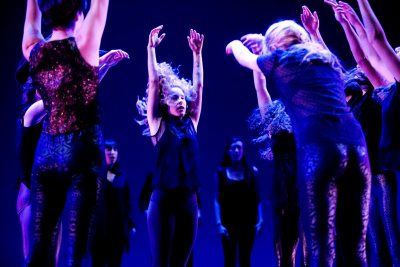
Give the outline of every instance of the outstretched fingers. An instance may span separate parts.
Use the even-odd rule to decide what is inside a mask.
[[[149,36],[149,44],[147,44],[151,47],[155,47],[159,45],[164,38],[166,34],[164,33],[159,36],[159,34],[163,27],[163,25],[161,25],[151,30]]]
[[[193,52],[198,53],[200,53],[202,48],[204,39],[204,35],[199,33],[196,31],[192,29],[190,29],[189,36],[187,36],[188,43]]]

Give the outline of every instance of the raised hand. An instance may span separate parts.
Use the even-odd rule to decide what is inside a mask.
[[[204,35],[202,34],[197,33],[195,30],[191,29],[190,28],[190,33],[187,37],[188,42],[189,46],[193,52],[193,53],[197,54],[201,53],[203,45],[204,37]]]
[[[128,59],[130,58],[128,53],[120,49],[115,49],[117,50],[111,50],[99,58],[99,65],[106,65],[109,67],[115,66],[118,63],[122,60],[126,58]]]
[[[302,6],[302,14],[300,15],[302,23],[304,27],[310,35],[316,34],[319,29],[319,19],[316,11],[313,12],[313,14],[307,6]]]
[[[331,6],[334,12],[335,18],[340,24],[347,22],[346,17],[343,11],[343,7],[335,0],[324,0],[325,3]]]
[[[356,22],[360,22],[360,20],[357,14],[353,8],[347,3],[345,2],[339,1],[337,9],[344,14],[345,17],[353,24]]]
[[[245,46],[255,54],[259,55],[260,54],[262,53],[263,48],[264,36],[260,34],[247,34],[243,36],[240,39]]]
[[[337,6],[338,4],[336,0],[324,0],[325,3],[333,7],[333,8]]]
[[[149,39],[148,44],[149,47],[154,47],[154,48],[158,46],[161,42],[165,36],[166,34],[164,33],[159,36],[159,34],[163,27],[163,25],[161,25],[157,27],[153,29],[152,29],[149,35]]]

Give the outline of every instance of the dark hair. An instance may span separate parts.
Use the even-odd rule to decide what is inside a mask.
[[[39,7],[42,13],[43,19],[45,23],[48,27],[52,28],[56,27],[67,28],[71,26],[78,12],[85,12],[87,5],[87,0],[39,0]]]
[[[354,82],[356,82],[360,87],[362,86],[366,86],[370,89],[373,89],[373,85],[372,84],[369,80],[365,73],[358,67],[355,67],[345,72],[345,88],[349,85],[350,85]]]
[[[118,157],[115,163],[109,166],[108,167],[108,171],[109,171],[117,175],[121,175],[122,174],[120,161]],[[116,150],[118,150],[117,143],[112,139],[105,139],[104,141],[104,145],[105,149],[110,150],[113,148]]]
[[[364,86],[368,87],[368,90],[374,89],[371,83],[365,74],[359,67],[356,67],[349,70],[345,73],[345,92],[346,96],[352,96],[352,99],[356,100],[363,96],[362,87]]]
[[[239,141],[243,143],[244,146],[244,144],[243,139],[235,136],[230,139],[227,144],[224,151],[224,156],[221,165],[221,167],[228,167],[232,165],[232,161],[229,152],[230,146],[234,143]],[[244,154],[244,152],[241,159],[241,162],[247,170],[248,167],[248,164]]]
[[[109,150],[113,148],[118,149],[117,144],[114,140],[110,139],[106,139],[105,141],[104,139],[104,147]]]

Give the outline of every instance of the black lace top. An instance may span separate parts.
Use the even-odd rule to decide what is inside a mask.
[[[65,39],[38,43],[33,49],[30,56],[30,70],[34,85],[39,91],[44,103],[44,107],[47,113],[43,125],[43,132],[51,134],[57,134],[80,130],[86,127],[96,124],[99,120],[97,107],[98,73],[98,68],[90,65],[84,60],[78,49],[74,37]]]
[[[197,138],[193,123],[190,117],[187,116],[181,119],[171,116],[167,116],[162,120],[163,127],[165,127],[161,137],[157,139],[157,143],[155,147],[156,151],[156,164],[152,184],[154,188],[168,189],[179,188],[184,188],[197,191],[200,186],[200,182],[199,173],[200,169],[199,150]]]
[[[346,103],[345,98],[343,81],[339,71],[324,61],[323,57],[316,53],[310,53],[310,51],[301,47],[294,46],[287,51],[276,50],[272,54],[262,55],[257,58],[257,63],[266,78],[269,90],[278,94],[291,120],[295,137],[298,146],[308,143],[329,141],[330,142],[357,145],[363,145],[365,143],[360,125],[355,119]]]

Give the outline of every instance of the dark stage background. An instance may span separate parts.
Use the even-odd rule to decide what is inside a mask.
[[[245,137],[247,141],[246,152],[248,159],[260,168],[265,227],[263,233],[256,241],[252,258],[253,267],[275,266],[272,239],[272,225],[268,203],[270,178],[273,172],[270,162],[258,160],[257,147],[251,144],[251,134],[245,121],[257,104],[251,71],[240,67],[231,56],[225,56],[225,47],[228,42],[250,32],[264,33],[269,24],[279,19],[295,19],[300,22],[301,5],[306,5],[319,13],[321,33],[329,47],[342,59],[345,66],[350,67],[354,64],[341,28],[335,20],[331,9],[320,0],[281,0],[277,1],[245,0],[230,1],[226,0],[155,0],[149,1],[127,0],[111,0],[108,19],[101,48],[107,50],[120,48],[128,52],[131,58],[111,69],[101,84],[101,96],[104,137],[115,139],[119,144],[120,159],[130,179],[134,216],[139,229],[132,241],[133,246],[129,254],[124,255],[123,266],[150,266],[150,257],[145,216],[138,211],[138,197],[147,172],[151,169],[153,161],[152,148],[149,140],[141,135],[141,129],[135,121],[138,116],[135,106],[136,98],[143,95],[147,83],[146,48],[149,30],[163,23],[166,37],[157,50],[158,60],[172,63],[175,67],[180,66],[181,75],[191,79],[192,57],[186,38],[190,27],[205,35],[203,54],[205,75],[203,110],[198,132],[201,149],[203,187],[201,193],[203,218],[194,249],[194,263],[196,267],[216,267],[223,266],[222,246],[216,232],[213,208],[213,173],[220,162],[227,139],[237,134]],[[1,50],[0,79],[2,93],[0,99],[1,136],[0,199],[1,210],[0,229],[0,267],[22,266],[21,232],[15,209],[16,195],[15,129],[20,93],[14,78],[14,72],[21,57],[21,43],[26,1],[22,0],[2,0],[1,31]],[[400,45],[399,32],[400,24],[394,15],[396,0],[370,0],[393,46]],[[61,266],[65,266],[65,247],[61,252]],[[351,4],[355,7],[356,1],[351,0]]]

